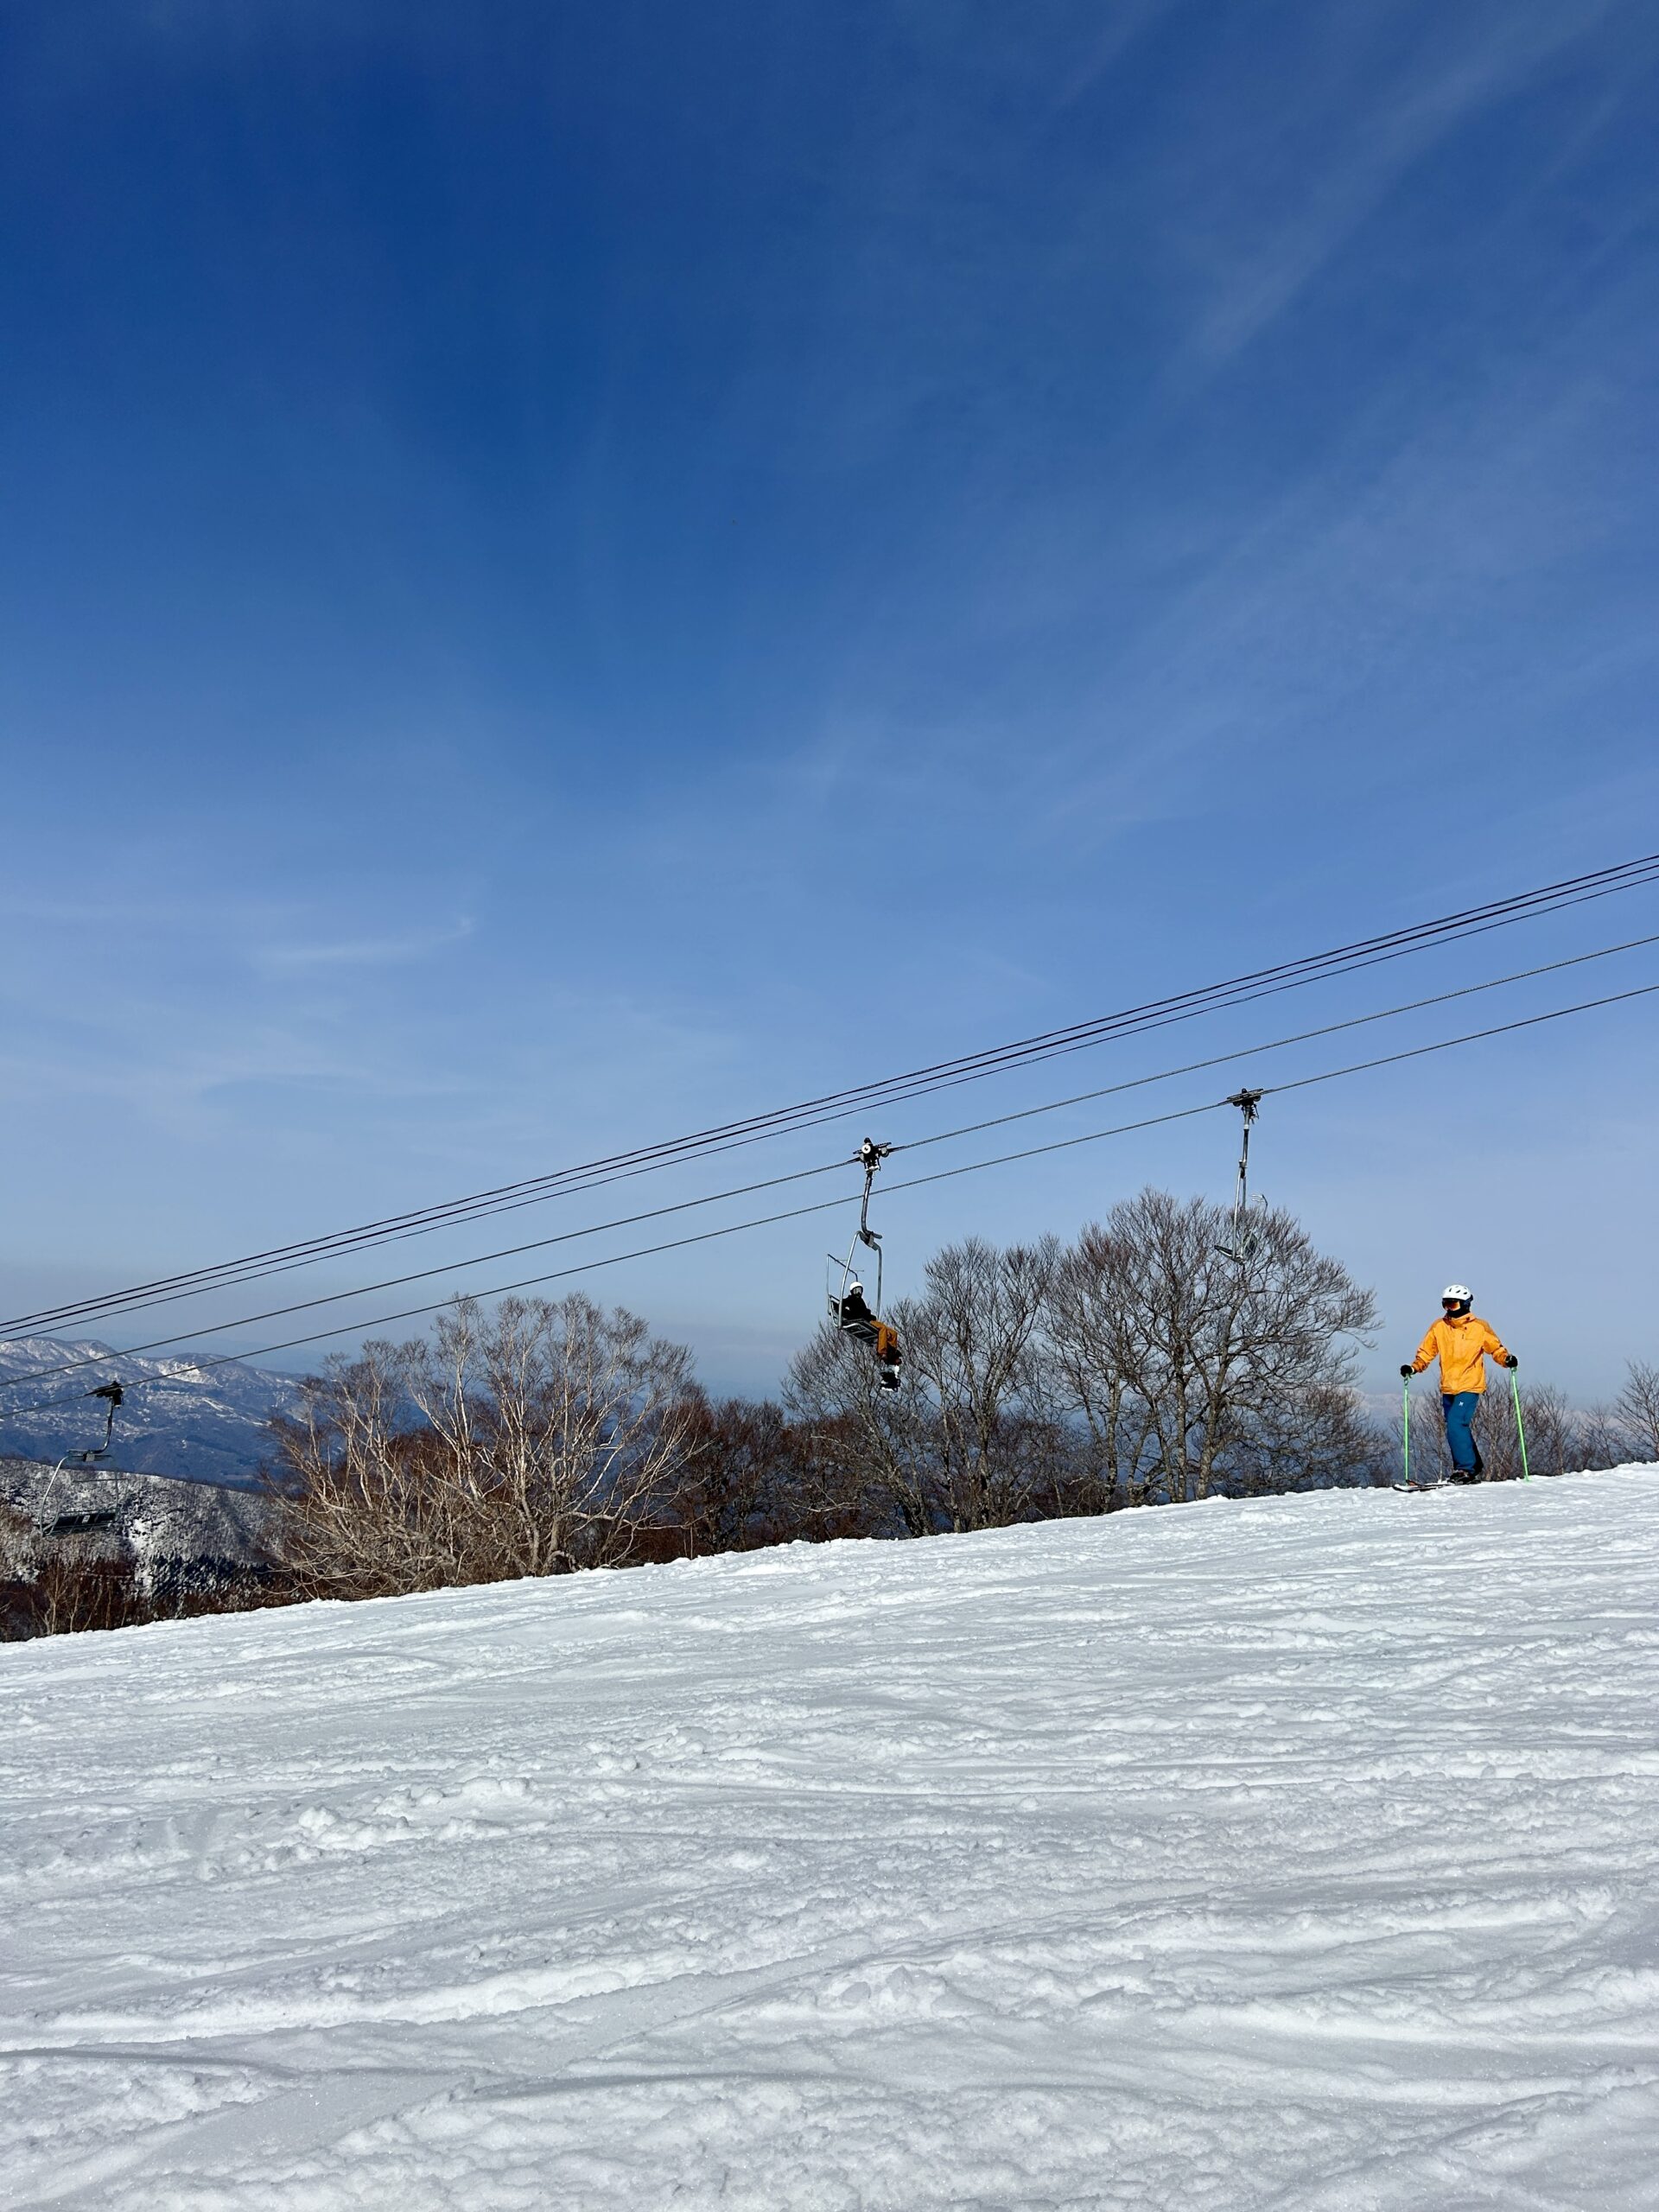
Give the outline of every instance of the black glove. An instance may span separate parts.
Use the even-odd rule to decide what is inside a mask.
[[[1518,1368],[1518,1360],[1515,1355],[1510,1353],[1503,1363],[1507,1369],[1513,1370]]]
[[[1410,1363],[1402,1365],[1400,1371],[1402,1377],[1408,1380],[1411,1378],[1416,1370]]]

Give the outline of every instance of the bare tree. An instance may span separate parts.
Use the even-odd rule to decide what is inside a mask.
[[[1590,1458],[1586,1420],[1570,1407],[1563,1393],[1551,1384],[1519,1385],[1518,1395],[1526,1440],[1526,1465],[1532,1474],[1554,1476],[1583,1468]],[[1478,1437],[1486,1481],[1517,1479],[1524,1470],[1515,1414],[1515,1396],[1506,1377],[1501,1391],[1488,1391],[1479,1411]]]
[[[689,1447],[667,1502],[664,1525],[677,1533],[682,1554],[697,1555],[868,1533],[858,1495],[838,1477],[836,1456],[810,1428],[790,1423],[779,1404],[733,1398],[712,1404],[701,1402],[693,1418]]]
[[[911,1385],[896,1393],[882,1389],[868,1350],[828,1322],[791,1361],[783,1388],[784,1408],[802,1439],[806,1466],[816,1494],[837,1504],[865,1534],[921,1536],[934,1530],[929,1447],[929,1413]],[[912,1309],[902,1300],[887,1313],[906,1345]]]
[[[1141,1367],[1142,1323],[1131,1309],[1124,1243],[1093,1228],[1062,1255],[1051,1281],[1047,1317],[1046,1373],[1051,1399],[1080,1427],[1086,1444],[1079,1484],[1097,1511],[1143,1504],[1164,1464],[1156,1440],[1156,1409],[1135,1383]]]
[[[958,1531],[1007,1525],[1033,1516],[1063,1446],[1063,1433],[1048,1415],[1039,1333],[1059,1253],[1058,1241],[1050,1236],[1034,1244],[999,1249],[976,1237],[944,1249],[927,1265],[925,1294],[908,1306],[903,1334],[907,1371],[927,1410],[925,1434],[936,1517],[944,1527]]]
[[[904,1346],[906,1385],[899,1394],[882,1392],[864,1349],[828,1325],[792,1364],[785,1395],[791,1414],[811,1431],[819,1459],[837,1476],[842,1495],[862,1494],[870,1526],[912,1535],[991,1527],[1033,1517],[1052,1497],[1055,1464],[1066,1440],[1047,1409],[1039,1338],[1048,1287],[1059,1252],[1056,1239],[1001,1250],[973,1238],[944,1249],[929,1262],[921,1295],[896,1304],[890,1315]]]
[[[1224,1469],[1227,1491],[1232,1496],[1262,1495],[1327,1486],[1334,1481],[1363,1486],[1386,1487],[1400,1467],[1397,1424],[1392,1433],[1371,1418],[1358,1391],[1344,1382],[1313,1380],[1303,1388],[1275,1395],[1249,1412],[1241,1425],[1241,1434],[1227,1452]]]
[[[507,1299],[488,1316],[469,1300],[440,1320],[431,1340],[371,1344],[302,1385],[300,1414],[276,1425],[279,1452],[271,1489],[278,1506],[274,1546],[278,1563],[312,1589],[347,1595],[422,1589],[626,1562],[661,1511],[665,1489],[691,1447],[698,1408],[686,1351],[652,1337],[642,1320],[575,1294],[556,1303]]]
[[[1125,1502],[1205,1497],[1233,1468],[1254,1486],[1265,1481],[1270,1445],[1296,1432],[1295,1481],[1370,1478],[1376,1444],[1363,1433],[1353,1389],[1354,1347],[1376,1324],[1375,1300],[1336,1260],[1318,1253],[1300,1224],[1281,1210],[1261,1214],[1248,1255],[1226,1251],[1228,1214],[1210,1203],[1148,1189],[1114,1207],[1104,1224],[1090,1227],[1058,1265],[1048,1310],[1052,1370],[1091,1444],[1102,1489]]]
[[[1575,1439],[1573,1465],[1580,1470],[1599,1470],[1618,1466],[1630,1456],[1625,1440],[1611,1409],[1599,1403],[1574,1414]]]
[[[1644,1462],[1659,1461],[1659,1365],[1632,1360],[1627,1367],[1626,1380],[1612,1405],[1624,1454],[1632,1459]]]
[[[1659,1461],[1659,1367],[1634,1360],[1627,1364],[1625,1381],[1611,1405],[1599,1404],[1573,1414],[1572,1465],[1580,1469],[1606,1469],[1629,1462],[1649,1463]]]

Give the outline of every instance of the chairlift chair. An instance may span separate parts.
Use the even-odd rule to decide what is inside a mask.
[[[902,1357],[896,1332],[882,1319],[883,1258],[880,1234],[869,1228],[868,1208],[875,1173],[893,1147],[865,1138],[854,1158],[865,1172],[859,1222],[844,1256],[828,1254],[827,1293],[830,1313],[837,1328],[868,1347],[875,1358],[880,1384],[884,1390],[895,1391],[900,1387]],[[874,1297],[870,1295],[863,1278],[871,1271],[860,1266],[860,1247],[874,1255]]]
[[[46,1531],[50,1536],[58,1537],[104,1532],[114,1527],[119,1516],[114,1508],[69,1512],[59,1515]]]
[[[68,1512],[48,1519],[48,1511],[60,1474],[72,1458],[83,1466],[92,1465],[107,1457],[111,1446],[115,1414],[124,1401],[124,1386],[115,1380],[89,1389],[84,1395],[105,1401],[107,1408],[104,1437],[98,1446],[63,1454],[54,1468],[41,1509],[40,1525],[42,1535],[59,1536],[89,1533],[113,1526],[117,1517],[115,1509]]]

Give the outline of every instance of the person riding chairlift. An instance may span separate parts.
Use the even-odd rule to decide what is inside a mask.
[[[896,1331],[876,1316],[868,1306],[861,1283],[855,1277],[847,1285],[836,1307],[838,1325],[872,1348],[877,1364],[881,1389],[896,1391],[900,1387],[902,1355]]]

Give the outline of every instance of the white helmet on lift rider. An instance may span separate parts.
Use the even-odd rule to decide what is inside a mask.
[[[1443,1305],[1460,1305],[1467,1306],[1472,1303],[1472,1292],[1467,1286],[1454,1282],[1447,1285],[1442,1294],[1441,1301]]]

